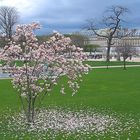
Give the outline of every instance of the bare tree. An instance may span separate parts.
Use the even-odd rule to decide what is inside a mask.
[[[136,41],[132,38],[137,36],[137,31],[139,30],[135,29],[121,28],[123,29],[119,30],[119,32],[117,34],[119,42],[119,47],[122,47],[121,46],[123,42],[124,45],[124,41],[125,39],[125,44],[129,44],[129,46],[133,47],[134,45],[134,41]],[[121,59],[120,60],[121,55],[120,52],[120,48],[118,48],[117,46],[115,50],[117,54],[117,60],[120,61]]]
[[[121,46],[116,47],[116,52],[120,53],[119,54],[123,59],[123,65],[124,65],[123,69],[126,70],[126,59],[129,58],[131,59],[133,55],[136,55],[137,53],[137,52],[136,48],[132,46],[132,44],[128,42],[128,40],[124,38],[124,39],[121,40],[120,45]]]
[[[106,56],[107,66],[110,60],[110,51],[112,44],[113,46],[113,42],[112,40],[117,37],[117,34],[121,27],[121,24],[123,20],[123,17],[122,17],[127,11],[128,13],[128,9],[124,7],[120,6],[113,6],[109,8],[105,11],[105,14],[102,21],[103,25],[106,29],[105,34],[103,34],[99,32],[98,31],[99,27],[98,29],[96,25],[95,26],[94,20],[88,20],[87,23],[88,21],[86,28],[87,29],[93,31],[95,35],[99,36],[100,37],[106,38],[107,42],[107,49]]]
[[[7,38],[11,38],[12,36],[14,25],[17,23],[19,15],[18,17],[18,13],[15,7],[2,6],[1,8],[0,6],[0,27],[1,33],[6,35]]]

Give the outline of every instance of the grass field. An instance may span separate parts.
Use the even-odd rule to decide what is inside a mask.
[[[107,65],[106,61],[87,61],[89,62],[85,62],[92,66],[106,66]],[[121,61],[110,61],[109,66],[112,66],[123,65],[123,62]],[[126,62],[126,65],[140,65],[140,62]]]
[[[106,66],[107,65],[106,61],[88,61],[84,62],[92,66]],[[109,66],[123,65],[123,62],[121,61],[110,61]],[[126,62],[126,65],[140,65],[140,62]],[[21,61],[15,61],[16,63],[16,65],[21,66],[25,63]],[[4,62],[0,62],[0,64],[4,64]]]
[[[80,109],[86,110],[90,108],[94,109],[98,112],[101,112],[108,115],[113,115],[119,118],[122,122],[122,127],[128,123],[129,125],[126,127],[131,127],[132,119],[136,125],[128,130],[118,132],[117,134],[108,133],[98,137],[93,134],[90,138],[94,140],[99,139],[112,140],[116,139],[125,140],[129,138],[129,140],[136,140],[140,138],[140,68],[129,68],[125,71],[119,68],[113,69],[96,69],[92,71],[87,75],[83,76],[83,83],[81,83],[81,87],[76,95],[73,98],[68,88],[67,90],[67,94],[62,96],[59,92],[60,89],[59,86],[55,87],[51,94],[46,97],[43,103],[44,108],[49,106],[53,108],[53,107],[58,106],[62,108],[69,108],[76,111]],[[20,103],[16,94],[16,93],[12,87],[10,80],[0,80],[0,110],[1,114],[0,127],[0,131],[2,130],[4,125],[3,114],[8,114],[9,109],[11,109],[10,113],[14,112],[18,112],[21,108]],[[11,139],[10,135],[6,135],[7,132],[0,133],[0,137],[7,140]],[[75,139],[79,140],[72,135],[68,138],[72,140]],[[28,133],[24,138],[26,139],[30,139]],[[62,139],[61,135],[55,139]],[[66,79],[59,81],[65,83]],[[82,139],[89,139],[86,136]],[[19,139],[18,134],[16,139]]]

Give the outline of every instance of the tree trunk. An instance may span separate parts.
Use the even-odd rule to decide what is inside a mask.
[[[31,92],[30,87],[29,88],[30,83],[28,73],[27,76],[27,82],[28,88],[27,86],[28,94],[27,107],[27,121],[30,126],[30,123],[33,123],[33,116],[31,115],[33,115],[32,111],[33,113],[34,106],[33,99],[34,99]],[[26,70],[26,72],[27,72],[27,71]]]
[[[31,111],[31,95],[29,95],[27,108],[27,122],[30,123],[32,122]]]
[[[30,123],[34,123],[35,109],[35,99],[34,98],[30,98],[30,101],[28,102],[27,109],[27,122],[30,126]]]
[[[90,47],[90,55],[92,55],[92,49]]]
[[[110,55],[111,43],[112,39],[109,39],[107,42],[107,49],[106,58],[107,70],[109,65],[110,59]]]
[[[124,57],[123,60],[124,68],[122,69],[126,70],[126,59]]]
[[[32,101],[32,122],[34,123],[35,110],[35,98],[33,98]]]

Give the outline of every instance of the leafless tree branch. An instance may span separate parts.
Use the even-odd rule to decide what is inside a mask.
[[[5,34],[7,38],[11,38],[12,36],[14,25],[17,23],[19,15],[18,17],[18,13],[15,7],[1,6],[0,9],[0,27],[1,33],[4,33]]]
[[[120,6],[114,6],[107,8],[107,10],[105,12],[105,16],[104,14],[102,21],[103,24],[106,29],[106,33],[105,34],[101,34],[103,33],[98,32],[99,28],[97,28],[94,22],[94,20],[88,20],[87,23],[86,29],[89,30],[93,31],[93,32],[96,36],[106,38],[107,42],[107,48],[106,61],[109,62],[110,60],[110,49],[113,44],[112,42],[113,38],[116,38],[117,37],[117,33],[121,30],[121,24],[123,21],[123,16],[127,11],[128,13],[128,9],[124,7]]]

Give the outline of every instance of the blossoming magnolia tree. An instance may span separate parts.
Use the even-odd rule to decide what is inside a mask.
[[[81,79],[82,74],[88,73],[89,67],[82,63],[86,58],[81,48],[76,47],[71,44],[71,40],[56,32],[54,34],[48,41],[41,44],[39,44],[35,35],[34,36],[34,31],[40,27],[38,23],[33,23],[28,25],[18,25],[12,39],[4,48],[0,56],[1,60],[5,62],[4,68],[9,72],[10,72],[13,77],[13,86],[18,92],[19,97],[21,101],[28,123],[34,122],[35,110],[37,100],[42,100],[47,93],[57,84],[59,78],[64,75],[68,77],[68,84],[72,91],[72,95],[74,95],[79,87],[79,83]],[[65,94],[65,88],[63,84],[60,91],[63,94]],[[17,65],[18,61],[20,61],[21,65]]]

